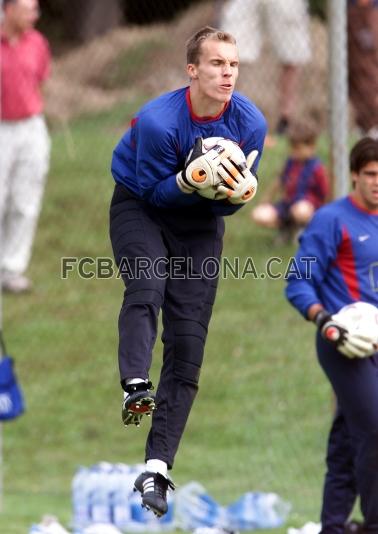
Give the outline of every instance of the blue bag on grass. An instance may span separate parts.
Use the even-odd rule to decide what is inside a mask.
[[[17,380],[14,370],[14,363],[12,358],[8,356],[3,356],[0,360],[0,421],[4,421],[13,419],[20,415],[24,412],[24,402],[22,392]]]

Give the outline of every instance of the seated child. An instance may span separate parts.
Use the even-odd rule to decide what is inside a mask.
[[[251,218],[258,225],[279,230],[286,234],[295,233],[307,225],[316,210],[325,202],[328,195],[329,187],[327,172],[323,162],[315,155],[317,135],[315,127],[310,124],[292,121],[287,134],[290,147],[289,156],[285,163],[280,176],[275,179],[259,204],[251,211]]]

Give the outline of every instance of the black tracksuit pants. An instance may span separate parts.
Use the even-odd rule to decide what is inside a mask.
[[[157,408],[153,415],[146,446],[146,459],[159,459],[166,462],[171,469],[198,387],[198,384],[208,326],[215,297],[218,279],[216,266],[220,259],[224,229],[224,221],[210,212],[198,211],[194,207],[168,210],[157,209],[132,195],[122,185],[116,185],[110,209],[110,234],[114,255],[126,287],[119,317],[119,364],[121,385],[129,378],[148,378],[152,357],[152,351],[156,340],[158,315],[162,309],[163,330],[162,339],[164,347],[162,368],[156,394]]]
[[[337,398],[338,410],[330,431],[327,455],[327,472],[325,480],[321,518],[322,524],[322,534],[343,534],[344,524],[350,513],[357,495],[359,495],[362,513],[365,521],[364,533],[378,534],[378,353],[368,358],[347,358],[322,339],[318,333],[317,338],[317,350],[319,361],[332,386]]]

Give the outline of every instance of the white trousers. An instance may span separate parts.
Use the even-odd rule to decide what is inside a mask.
[[[307,63],[311,58],[310,35],[308,8],[308,0],[228,0],[223,10],[221,24],[221,29],[229,32],[236,38],[240,61],[248,63],[256,61],[259,56],[265,34],[269,36],[270,40],[281,63],[291,65],[301,65]]]
[[[11,274],[24,274],[30,259],[33,241],[41,206],[46,177],[49,165],[50,139],[43,116],[35,116],[28,119],[17,121],[0,121],[0,260],[2,270]]]

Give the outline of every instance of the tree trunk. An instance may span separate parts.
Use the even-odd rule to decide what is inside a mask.
[[[66,4],[64,9],[65,25],[67,33],[70,37],[77,39],[83,42],[103,33],[119,25],[121,21],[121,13],[120,0],[72,0]]]

